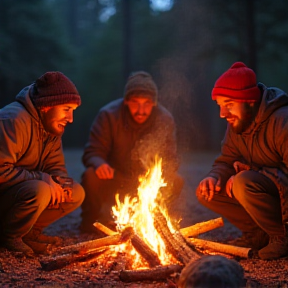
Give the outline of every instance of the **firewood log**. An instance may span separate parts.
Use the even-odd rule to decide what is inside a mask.
[[[92,252],[84,254],[85,255],[79,254],[66,254],[58,256],[55,257],[51,259],[51,258],[41,260],[40,263],[42,270],[47,271],[51,271],[63,268],[64,267],[76,262],[81,262],[90,260],[97,257],[103,253],[107,248],[101,248],[97,249]]]
[[[180,238],[178,234],[173,235],[170,230],[167,224],[166,218],[158,208],[155,208],[153,212],[155,217],[154,218],[154,226],[157,231],[161,237],[165,244],[167,251],[171,253],[177,260],[184,264],[188,264],[191,260],[191,259],[195,258],[195,259],[199,258],[199,255],[191,249],[183,239],[180,240]]]
[[[205,250],[219,252],[226,254],[242,257],[240,258],[251,258],[253,253],[252,249],[251,248],[239,247],[231,245],[225,244],[220,243],[196,238],[187,238],[186,240],[191,244],[196,247],[202,250]]]
[[[93,226],[97,228],[100,231],[109,236],[114,235],[119,233],[117,232],[116,232],[107,227],[99,222],[95,222],[94,224],[93,222]]]
[[[155,252],[136,234],[134,234],[131,238],[131,243],[132,245],[139,254],[146,260],[150,268],[160,265],[161,263],[158,256],[156,252]],[[95,222],[93,225],[99,230],[104,233],[110,236],[112,235],[116,235],[118,233],[98,222]]]
[[[137,235],[136,234],[131,237],[131,243],[135,249],[147,262],[150,268],[157,267],[155,266],[161,265],[161,263],[156,252],[155,252]]]
[[[121,271],[119,276],[121,281],[126,282],[132,282],[143,281],[147,280],[154,281],[158,280],[167,279],[171,274],[179,272],[183,269],[183,266],[176,264],[171,264],[173,265],[161,266],[149,269],[133,270],[125,270]]]
[[[203,222],[198,223],[194,225],[180,229],[181,234],[185,237],[198,237],[198,235],[209,231],[220,227],[224,226],[224,223],[222,218],[220,217],[215,219],[214,219]]]
[[[98,239],[82,242],[64,247],[58,252],[62,254],[73,253],[86,253],[92,250],[99,249],[97,248],[113,245],[117,245],[125,242],[131,238],[133,234],[133,229],[130,227],[126,227],[121,234],[117,234],[105,237]]]

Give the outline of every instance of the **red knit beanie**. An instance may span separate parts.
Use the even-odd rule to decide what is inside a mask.
[[[244,63],[240,62],[235,62],[226,72],[221,75],[215,83],[214,87],[212,90],[212,99],[215,100],[219,96],[228,97],[234,100],[241,102],[255,102],[259,100],[261,95],[260,90],[257,85],[256,76],[253,70],[247,67]]]
[[[156,103],[157,101],[158,95],[158,91],[157,87],[150,74],[146,72],[142,71],[138,71],[131,74],[128,78],[125,88],[124,92],[124,96],[125,100],[130,100],[131,96],[136,97],[139,95],[143,96],[143,94]]]
[[[33,83],[33,87],[32,92],[30,95],[32,101],[35,107],[39,108],[44,107],[49,107],[64,104],[73,103],[79,106],[81,103],[81,99],[79,94],[73,82],[62,73],[60,72],[47,72],[39,78]]]

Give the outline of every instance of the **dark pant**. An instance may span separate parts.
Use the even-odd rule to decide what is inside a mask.
[[[123,176],[116,173],[113,179],[106,179],[108,180],[99,179],[95,172],[95,168],[90,167],[85,170],[83,174],[81,183],[85,191],[85,198],[82,204],[82,211],[81,215],[83,224],[90,225],[97,221],[101,222],[104,224],[112,220],[113,220],[111,212],[112,212],[112,206],[116,205],[115,199],[115,195],[119,192],[120,200],[123,201],[125,195],[130,194],[128,195],[137,196],[138,179],[133,180],[126,178]]]
[[[58,209],[52,209],[48,208],[51,198],[50,186],[46,182],[39,180],[28,180],[20,183],[0,193],[0,210],[2,237],[22,237],[29,232],[32,227],[42,229],[71,212],[81,205],[85,196],[82,186],[78,183],[74,183],[72,190],[72,202],[62,203]]]
[[[123,202],[124,196],[128,194],[133,197],[133,196],[137,196],[137,189],[139,185],[138,179],[129,179],[118,173],[115,174],[114,179],[104,180],[99,179],[95,172],[95,168],[89,167],[83,174],[81,183],[85,191],[85,198],[82,205],[82,212],[81,216],[83,225],[92,225],[96,221],[102,222],[104,224],[112,220],[111,211],[112,206],[116,205],[115,198],[116,193],[119,193],[120,200]],[[174,180],[173,191],[178,196],[180,193],[183,186],[183,178],[177,175]]]
[[[232,189],[234,198],[228,197],[225,191],[215,194],[213,198],[210,202],[206,201],[199,192],[199,188],[198,186],[196,194],[200,203],[210,209],[224,217],[237,227],[244,232],[252,232],[260,228],[270,235],[283,235],[284,231],[282,219],[280,199],[278,190],[274,183],[267,177],[255,171],[247,170],[249,171],[243,171],[235,175]]]

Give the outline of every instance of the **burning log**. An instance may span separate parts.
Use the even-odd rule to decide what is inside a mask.
[[[161,263],[156,252],[155,252],[136,234],[134,234],[131,238],[131,243],[137,252],[146,260],[150,268],[160,265]],[[99,230],[104,233],[110,236],[112,235],[116,235],[118,233],[98,222],[95,222],[93,225]]]
[[[136,250],[148,263],[149,267],[155,267],[159,265],[161,265],[161,263],[156,252],[153,251],[138,235],[134,234],[131,238],[131,243]]]
[[[79,253],[77,254],[85,253],[92,250],[103,247],[107,246],[116,245],[123,243],[127,241],[131,238],[133,234],[133,229],[130,227],[126,227],[121,234],[117,233],[117,234],[105,237],[98,239],[87,241],[64,247],[60,250],[61,255],[62,254],[73,253]]]
[[[224,223],[222,218],[221,217],[214,219],[204,222],[198,223],[194,225],[184,228],[180,229],[181,234],[185,237],[198,237],[200,233],[201,234],[220,227],[224,226]]]
[[[203,250],[207,250],[220,252],[226,254],[242,257],[240,258],[248,258],[252,257],[252,249],[250,248],[239,247],[231,245],[219,243],[201,239],[191,238],[189,238],[185,240],[187,240],[189,244],[197,247]]]
[[[113,245],[117,245],[125,242],[129,240],[133,235],[133,229],[130,227],[126,227],[121,234],[117,234],[98,239],[87,241],[64,247],[60,250],[60,255],[50,257],[40,262],[42,269],[48,271],[59,269],[70,264],[74,262],[85,261],[97,256],[109,246]]]
[[[57,256],[53,259],[50,258],[45,260],[39,261],[43,271],[51,271],[63,268],[64,267],[73,263],[78,262],[88,261],[97,257],[101,254],[106,251],[107,248],[99,248],[90,253],[84,254],[78,255],[80,254],[66,254],[58,256]]]
[[[124,282],[135,282],[140,281],[151,280],[153,281],[158,280],[167,279],[171,274],[179,272],[183,269],[183,266],[176,264],[172,265],[162,266],[150,269],[132,270],[124,270],[120,272],[120,280]]]
[[[154,226],[164,242],[168,251],[178,260],[182,263],[184,264],[188,264],[192,258],[198,259],[199,255],[195,252],[187,245],[186,241],[183,236],[179,234],[181,233],[176,233],[172,234],[167,224],[166,218],[165,217],[158,208],[155,208],[154,211]]]

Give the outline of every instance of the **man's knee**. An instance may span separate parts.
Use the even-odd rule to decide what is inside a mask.
[[[253,171],[253,173],[250,173],[250,171],[245,171],[247,170],[240,172],[234,176],[233,183],[233,189],[232,187],[234,197],[239,201],[242,198],[246,196],[246,195],[247,194],[242,192],[246,191],[246,187],[253,182],[253,174],[256,171]]]
[[[77,206],[80,206],[82,203],[85,197],[85,193],[83,188],[78,182],[74,182],[73,186],[73,190],[72,194],[73,202],[77,204]]]
[[[30,180],[32,181],[27,181],[22,183],[21,187],[19,187],[17,195],[17,199],[20,201],[29,202],[33,202],[35,205],[35,203],[44,207],[48,206],[49,202],[50,202],[51,198],[50,186],[45,182],[40,180]]]

